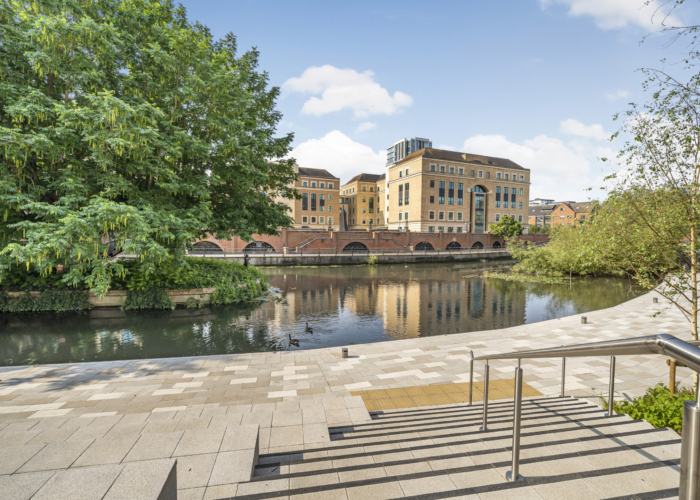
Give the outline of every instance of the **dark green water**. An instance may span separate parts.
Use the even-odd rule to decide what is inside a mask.
[[[265,271],[278,299],[247,307],[226,306],[196,310],[179,310],[164,312],[126,312],[102,309],[80,314],[0,315],[0,365],[17,365],[207,355],[228,353],[302,349],[343,345],[352,342],[363,343],[510,327],[610,307],[631,299],[643,292],[625,279],[605,278],[574,280],[573,286],[529,284],[480,277],[477,273],[489,264],[452,263],[404,265],[301,268],[270,268]],[[307,321],[313,332],[306,332]]]

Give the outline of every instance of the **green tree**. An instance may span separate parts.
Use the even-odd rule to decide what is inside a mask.
[[[48,275],[60,265],[67,266],[64,282],[106,294],[113,277],[124,273],[123,265],[106,258],[110,240],[130,254],[138,254],[146,273],[166,257],[184,264],[182,257],[188,245],[207,234],[226,239],[235,234],[247,239],[254,233],[270,234],[291,222],[284,205],[274,201],[274,196],[297,197],[290,185],[295,178],[292,159],[280,160],[289,154],[292,134],[276,138],[276,127],[282,115],[274,108],[279,88],[268,88],[268,74],[257,72],[258,53],[255,49],[238,56],[233,34],[216,41],[205,26],[188,22],[184,9],[167,0],[39,0],[32,2],[8,0],[0,4],[0,214],[0,280],[14,264]]]
[[[508,216],[505,216],[497,223],[489,225],[489,233],[498,236],[512,238],[521,235],[523,232],[523,226],[512,217]]]

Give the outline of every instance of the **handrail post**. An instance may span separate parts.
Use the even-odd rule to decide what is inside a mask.
[[[685,401],[683,409],[680,475],[679,500],[685,500],[697,499],[700,494],[700,409],[695,401]]]
[[[523,370],[519,367],[515,369],[514,406],[513,428],[512,451],[512,466],[511,471],[506,472],[506,480],[513,482],[525,479],[519,473],[520,432],[521,422],[522,383],[523,374]]]
[[[565,377],[566,361],[566,357],[562,357],[562,364],[561,385],[561,392],[560,397],[565,397]]]
[[[485,367],[484,378],[483,401],[483,413],[482,426],[480,427],[480,431],[488,431],[487,425],[488,415],[488,396],[489,374],[489,365],[487,360]]]
[[[615,366],[615,356],[610,356],[610,373],[609,388],[608,407],[608,411],[607,416],[614,416],[614,408],[613,410],[614,402],[614,388]]]
[[[470,372],[469,399],[469,403],[470,407],[472,405],[473,373],[473,357],[474,359],[473,351],[470,351]]]

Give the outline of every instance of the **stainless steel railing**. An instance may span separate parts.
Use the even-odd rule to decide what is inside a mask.
[[[522,383],[523,371],[520,367],[522,359],[562,357],[561,397],[565,396],[565,371],[566,357],[610,356],[610,377],[608,391],[608,416],[614,416],[614,385],[616,356],[644,354],[661,354],[672,358],[700,373],[700,341],[686,342],[666,333],[658,335],[534,350],[505,354],[487,355],[475,357],[471,353],[470,364],[470,406],[472,403],[473,361],[485,361],[483,412],[481,431],[488,431],[488,406],[489,360],[500,359],[511,359],[519,361],[515,374],[514,417],[512,445],[512,468],[506,475],[508,481],[517,481],[523,479],[519,472],[520,431],[521,421]],[[700,499],[700,387],[696,386],[696,401],[686,401],[684,405],[681,452],[681,468],[679,496],[680,500]]]

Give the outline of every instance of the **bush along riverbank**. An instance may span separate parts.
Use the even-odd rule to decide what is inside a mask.
[[[186,307],[193,307],[250,302],[259,298],[268,290],[266,276],[254,266],[246,267],[239,263],[205,258],[185,258],[185,265],[177,266],[169,260],[157,265],[150,272],[146,272],[137,260],[122,261],[126,272],[111,283],[111,290],[126,290],[126,297],[122,308],[126,310],[149,309],[175,309],[175,304],[169,295],[169,291],[196,289],[210,290],[205,301],[188,299]],[[8,313],[58,311],[79,311],[92,308],[89,291],[74,288],[63,282],[61,274],[41,276],[17,268],[0,287],[0,312]]]

